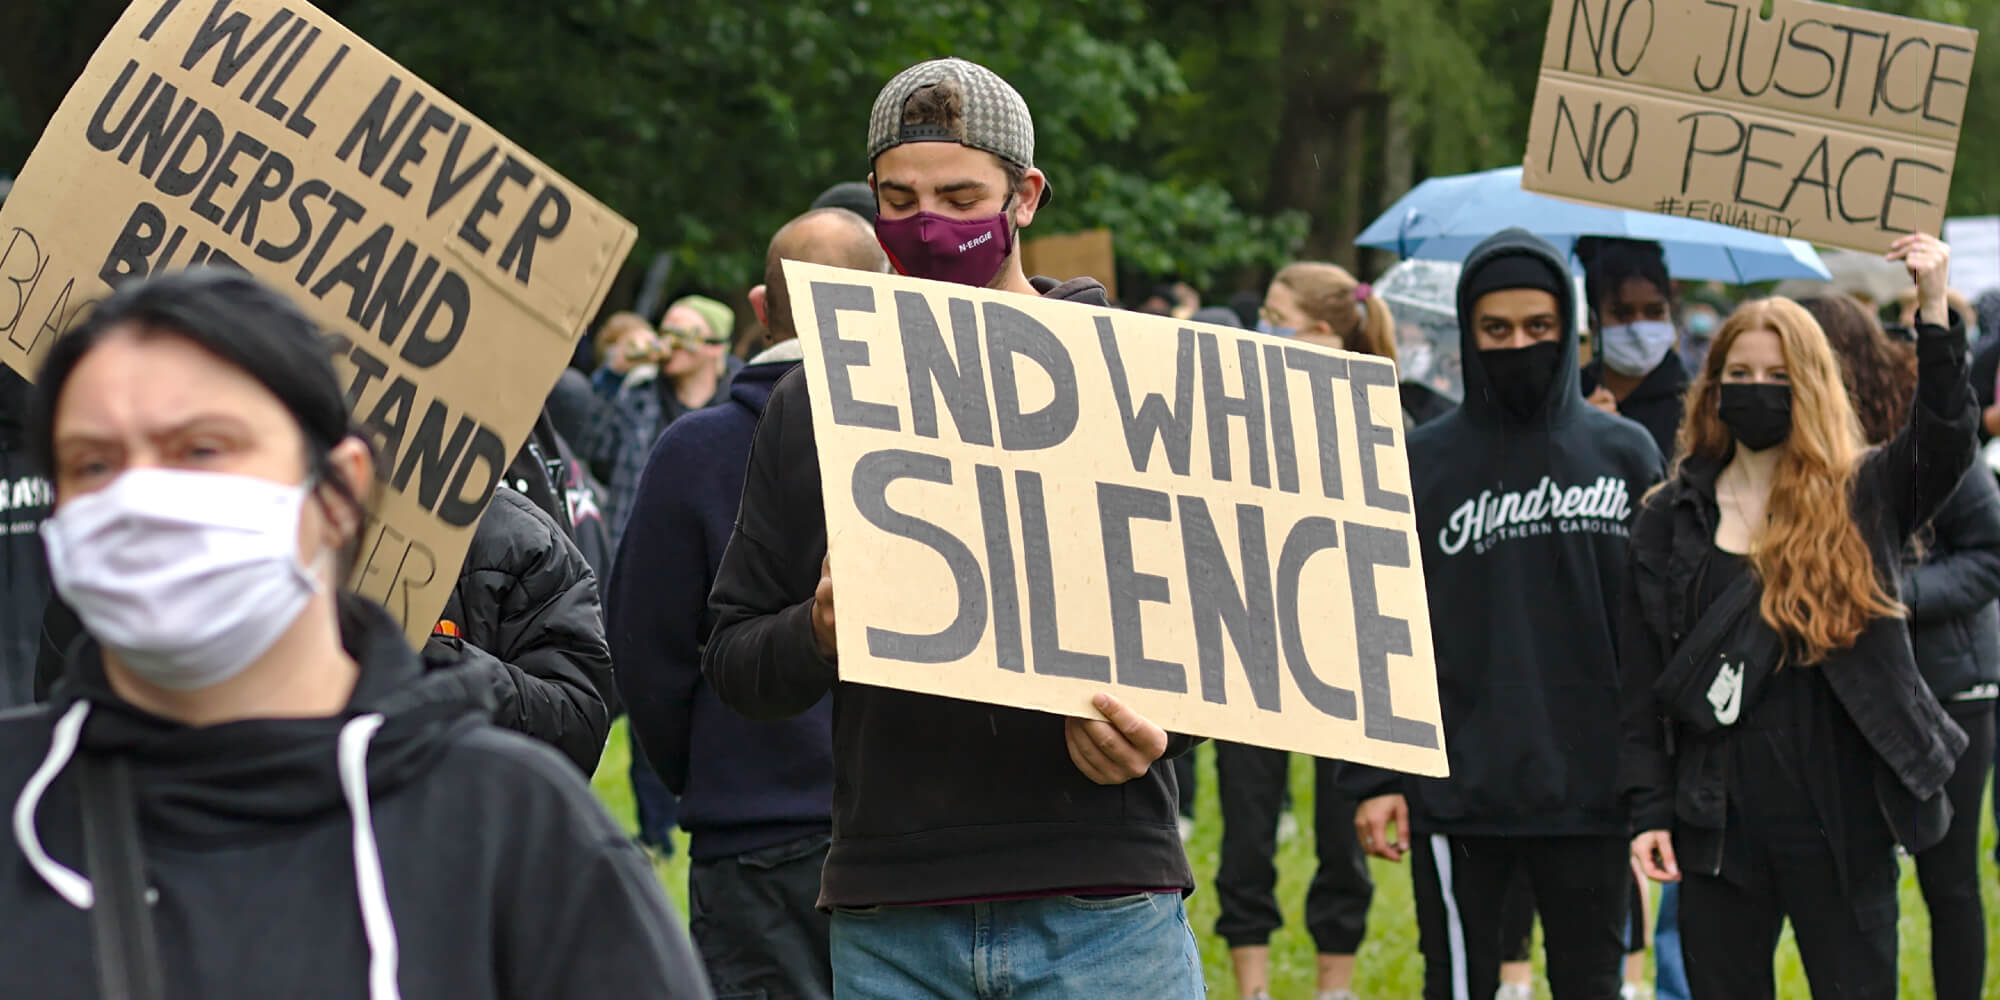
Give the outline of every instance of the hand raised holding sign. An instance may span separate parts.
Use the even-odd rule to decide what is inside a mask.
[[[1950,247],[1936,237],[1920,232],[1899,238],[1885,256],[1888,260],[1902,260],[1918,289],[1919,320],[1948,328],[1950,319],[1947,291],[1950,257]]]
[[[1065,719],[1065,736],[1071,759],[1086,776],[1099,785],[1117,785],[1142,777],[1165,752],[1168,740],[1165,731],[1108,694],[1100,693],[1093,698],[1092,704],[1108,720],[1103,722],[1070,717]]]

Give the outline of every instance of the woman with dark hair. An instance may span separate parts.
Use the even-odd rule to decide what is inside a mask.
[[[1994,752],[1994,705],[2000,690],[2000,521],[2000,488],[1984,465],[1975,465],[1905,553],[1901,597],[1908,610],[1913,651],[1924,681],[1971,741],[1946,786],[1954,814],[1943,841],[1915,855],[1919,882],[1931,919],[1931,958],[1937,1000],[1978,1000],[1984,985],[1986,936],[1977,857],[1982,799]],[[1916,361],[1909,346],[1890,341],[1871,313],[1847,295],[1802,300],[1821,326],[1842,363],[1843,377],[1868,444],[1884,445],[1904,423],[1916,382]]]
[[[354,561],[374,472],[370,447],[354,433],[319,331],[283,297],[238,272],[174,274],[124,286],[51,348],[38,381],[42,447],[53,473],[56,510],[43,529],[54,586],[84,626],[52,702],[0,718],[0,793],[13,807],[0,845],[0,995],[48,998],[199,996],[370,997],[596,997],[644,985],[663,997],[707,996],[699,969],[643,858],[627,844],[570,766],[545,747],[482,722],[476,709],[424,675],[399,626],[380,608],[339,589]]]
[[[1624,741],[1620,773],[1631,815],[1633,863],[1657,882],[1679,881],[1683,956],[1695,1000],[1773,996],[1772,954],[1788,918],[1815,995],[1887,1000],[1897,993],[1897,844],[1921,853],[1941,841],[1949,826],[1948,784],[1968,740],[1918,675],[1897,573],[1906,542],[1950,498],[1971,461],[1976,413],[1965,377],[1966,341],[1945,301],[1949,249],[1933,236],[1899,238],[1888,256],[1904,261],[1921,295],[1916,401],[1904,426],[1882,448],[1868,448],[1826,335],[1810,313],[1785,298],[1741,306],[1723,326],[1690,393],[1673,476],[1648,498],[1635,524],[1620,627]]]
[[[1583,372],[1584,393],[1601,409],[1633,420],[1648,428],[1663,455],[1670,455],[1683,418],[1682,397],[1690,377],[1676,349],[1678,338],[1676,289],[1669,276],[1661,246],[1656,242],[1594,237],[1578,240],[1577,252],[1585,262],[1585,283],[1594,356]]]

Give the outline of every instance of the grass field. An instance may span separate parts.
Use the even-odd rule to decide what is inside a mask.
[[[1358,957],[1358,991],[1365,1000],[1399,1000],[1420,995],[1422,973],[1409,877],[1403,866],[1373,861],[1377,891],[1371,911],[1368,937]],[[1309,762],[1295,757],[1291,778],[1294,813],[1300,825],[1299,833],[1280,845],[1278,891],[1288,924],[1272,939],[1272,993],[1279,1000],[1311,996],[1315,964],[1312,945],[1303,928],[1303,896],[1312,873],[1312,784]],[[1212,880],[1217,867],[1220,824],[1212,749],[1206,745],[1197,750],[1200,787],[1196,833],[1187,847],[1199,887],[1189,903],[1191,919],[1199,934],[1210,995],[1225,999],[1235,997],[1226,947],[1209,932],[1216,917]],[[1913,869],[1906,860],[1901,899],[1901,997],[1910,1000],[1932,997],[1928,919],[1916,887]],[[629,829],[633,828],[632,800],[626,779],[627,745],[621,721],[613,734],[593,786],[614,816]],[[1995,835],[1989,809],[1983,814],[1982,883],[1988,914],[1989,956],[2000,955],[2000,894],[1996,887],[1991,853]],[[1779,956],[1779,998],[1804,998],[1810,994],[1788,934]],[[685,915],[686,897],[685,834],[676,833],[681,849],[657,870],[677,908]],[[2000,962],[1989,957],[1984,995],[2000,998]]]

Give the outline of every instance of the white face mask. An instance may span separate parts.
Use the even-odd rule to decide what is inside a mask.
[[[1633,323],[1605,327],[1600,334],[1601,356],[1606,367],[1617,374],[1635,377],[1647,374],[1656,369],[1676,341],[1677,333],[1675,326],[1669,321],[1641,321]]]
[[[41,527],[55,589],[76,613],[85,629],[137,676],[158,687],[181,691],[203,689],[234,677],[265,653],[302,613],[320,582],[297,558],[300,516],[312,484],[289,485],[241,476],[142,467],[125,472],[105,488],[67,503]]]

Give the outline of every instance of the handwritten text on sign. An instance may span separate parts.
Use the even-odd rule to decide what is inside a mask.
[[[1395,368],[1385,360],[1311,348],[1256,334],[1026,296],[787,262],[805,352],[841,618],[841,679],[1089,717],[1092,694],[1109,689],[1167,729],[1437,775],[1446,770],[1427,608],[1417,559]]]
[[[373,436],[383,490],[363,545],[355,586],[388,606],[417,640],[428,634],[452,586],[475,524],[635,236],[632,226],[308,4],[275,0],[142,0],[127,9],[59,109],[0,212],[0,360],[30,377],[54,340],[118,282],[192,265],[237,266],[290,293],[324,328],[355,418]]]
[[[1529,135],[1523,187],[1580,200],[1698,218],[1782,236],[1878,253],[1907,232],[1941,230],[1978,33],[1971,30],[1807,0],[1777,0],[1770,19],[1760,16],[1761,0],[1555,0]]]

